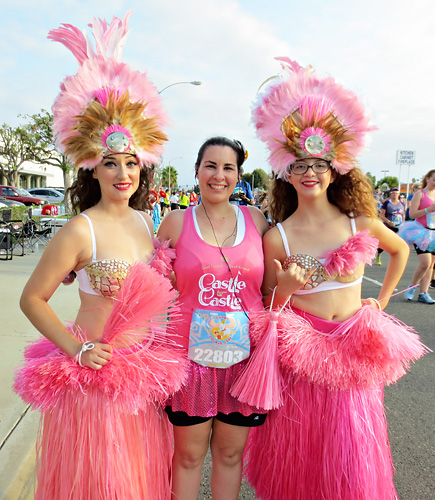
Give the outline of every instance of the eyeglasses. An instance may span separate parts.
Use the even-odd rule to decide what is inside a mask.
[[[318,174],[325,173],[331,168],[331,163],[323,160],[319,160],[310,165],[303,163],[299,163],[297,162],[291,165],[290,166],[290,171],[297,175],[301,175],[305,174],[310,167],[314,173]]]

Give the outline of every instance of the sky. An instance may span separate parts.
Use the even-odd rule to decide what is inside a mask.
[[[3,26],[0,32],[1,63],[0,68],[0,122],[15,126],[24,121],[18,116],[50,109],[63,79],[77,72],[78,63],[65,47],[46,38],[49,30],[67,22],[83,30],[94,17],[110,19],[115,16],[123,18],[127,11],[133,11],[129,24],[131,31],[124,49],[124,59],[133,69],[144,71],[159,90],[173,83],[197,80],[204,82],[201,86],[182,84],[169,87],[160,95],[171,122],[166,131],[169,138],[163,157],[163,167],[171,163],[179,172],[178,185],[194,185],[194,165],[199,147],[210,136],[221,135],[240,140],[250,155],[244,167],[248,173],[258,167],[270,172],[266,147],[257,137],[250,121],[251,107],[258,89],[265,80],[281,71],[276,56],[285,56],[329,74],[360,97],[378,130],[373,133],[367,149],[360,158],[360,167],[378,178],[388,175],[400,176],[402,182],[412,178],[418,179],[435,166],[435,122],[435,8],[433,0],[310,0],[298,1],[230,0],[61,0],[2,0],[0,10]],[[416,163],[409,168],[396,165],[396,150],[416,151]]]

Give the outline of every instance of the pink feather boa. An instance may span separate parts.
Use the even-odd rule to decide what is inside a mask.
[[[26,403],[45,411],[61,403],[64,392],[77,390],[85,394],[90,388],[97,389],[103,395],[123,406],[125,411],[132,413],[144,408],[151,402],[163,403],[169,395],[175,392],[181,387],[186,375],[186,363],[185,356],[177,343],[177,338],[172,329],[172,325],[176,323],[177,307],[174,305],[176,294],[169,281],[145,263],[136,263],[130,270],[104,329],[102,341],[110,344],[127,332],[129,340],[134,343],[131,347],[114,350],[113,358],[107,366],[98,371],[81,367],[45,338],[32,343],[25,349],[25,361],[18,370],[14,384],[14,389]],[[171,330],[168,326],[169,314],[171,315]]]
[[[351,237],[342,245],[338,248],[329,252],[322,257],[326,258],[324,266],[326,273],[330,276],[339,276],[352,275],[362,263],[371,265],[373,259],[375,258],[378,246],[378,240],[370,235],[369,229],[357,233]]]

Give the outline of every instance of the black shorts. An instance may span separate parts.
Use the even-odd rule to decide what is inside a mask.
[[[416,244],[414,242],[414,247],[417,254],[417,255],[424,254],[430,254],[435,255],[435,252],[429,252],[428,250],[424,251],[418,248]]]
[[[180,411],[173,412],[171,406],[167,406],[165,410],[171,423],[175,426],[183,427],[196,425],[212,419],[210,418],[215,418],[221,422],[236,426],[247,427],[257,427],[262,425],[266,421],[267,414],[259,414],[255,413],[245,416],[238,412],[234,412],[227,415],[220,412],[214,417],[189,416],[186,412]]]

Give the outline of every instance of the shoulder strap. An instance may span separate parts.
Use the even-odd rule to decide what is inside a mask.
[[[88,220],[89,225],[91,234],[92,246],[92,261],[95,261],[96,259],[96,239],[92,222],[90,218],[87,214],[83,213],[78,214],[84,217]]]
[[[148,225],[145,218],[143,216],[140,212],[136,210],[135,212],[137,213],[142,220],[146,228],[151,240],[153,239],[153,236],[152,236]]]
[[[357,232],[356,224],[355,219],[353,216],[353,212],[350,212],[350,220],[352,233],[353,237]]]
[[[277,226],[281,235],[281,236],[283,243],[287,256],[288,258],[291,254],[287,239],[287,237],[281,223],[278,223]]]

